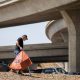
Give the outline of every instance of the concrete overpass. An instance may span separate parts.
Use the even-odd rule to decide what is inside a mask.
[[[38,63],[49,62],[67,62],[68,60],[68,49],[66,45],[65,46],[62,44],[58,45],[48,44],[35,44],[31,45],[27,45],[27,47],[25,44],[24,49],[26,52],[30,57],[34,63]],[[14,52],[13,54],[14,48],[16,46],[7,46],[3,47],[0,47],[0,60],[8,60],[16,58],[15,57]]]
[[[25,24],[44,21],[54,20],[58,20],[62,18],[64,19],[68,28],[69,40],[68,39],[69,45],[68,44],[69,48],[69,71],[72,72],[80,72],[80,53],[79,55],[80,51],[80,0],[60,0],[62,1],[58,0],[39,0],[41,1],[37,0],[25,0],[17,2],[10,4],[9,4],[0,8],[0,26],[1,28],[6,27],[10,27],[12,26]]]
[[[58,0],[39,0],[41,1],[37,0],[22,0],[24,1],[18,0],[19,1],[12,4],[9,4],[5,6],[4,4],[4,6],[0,8],[0,27],[6,27],[20,25],[30,23],[45,21],[54,20],[54,19],[56,20],[62,18],[62,15],[60,14],[60,10],[69,9],[78,7],[78,6],[80,2],[80,1],[76,0],[60,0],[62,1]]]
[[[46,31],[45,29],[46,36],[49,37],[47,38],[51,40],[53,44],[58,44],[63,43],[67,45],[68,47],[68,28],[64,20],[65,19],[58,19],[60,20],[55,20],[48,22],[47,26],[46,27]]]

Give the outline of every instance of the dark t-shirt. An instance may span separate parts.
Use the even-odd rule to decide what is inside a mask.
[[[23,39],[21,37],[17,39],[18,42],[21,47],[23,48]],[[16,50],[20,51],[20,48],[16,45],[15,51]]]

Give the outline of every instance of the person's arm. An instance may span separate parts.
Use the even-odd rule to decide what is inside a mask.
[[[20,46],[18,41],[16,41],[16,45],[20,48],[20,50],[24,49]]]

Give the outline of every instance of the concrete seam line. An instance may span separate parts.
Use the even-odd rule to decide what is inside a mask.
[[[21,0],[8,0],[10,1],[6,1],[2,3],[3,2],[0,2],[1,3],[3,4],[0,4],[0,7],[2,7],[15,2],[19,1]]]

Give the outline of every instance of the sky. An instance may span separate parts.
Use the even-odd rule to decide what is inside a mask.
[[[1,28],[0,31],[0,46],[6,46],[15,45],[16,44],[16,40],[20,37],[25,34],[28,36],[28,40],[24,42],[25,46],[27,44],[38,44],[47,43],[51,43],[51,42],[47,37],[45,33],[45,29],[46,29],[47,22],[42,22],[40,23],[30,24],[18,26],[11,27],[5,28]]]

